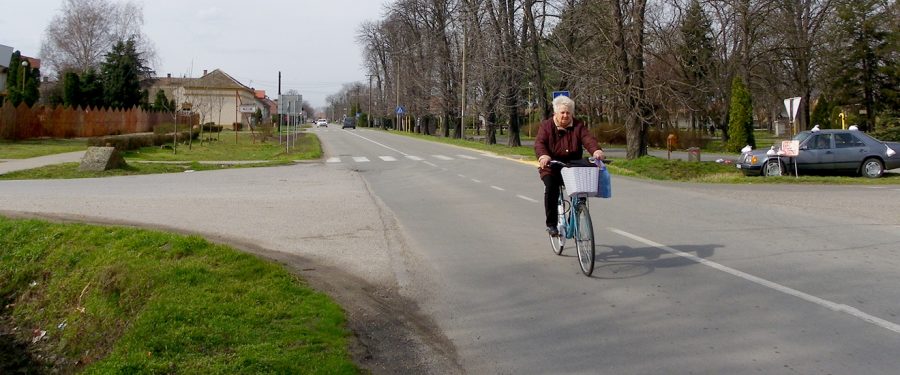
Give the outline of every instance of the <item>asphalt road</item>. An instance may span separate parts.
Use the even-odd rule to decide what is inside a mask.
[[[447,369],[421,362],[424,356],[446,356],[465,373],[747,374],[752,373],[896,374],[900,344],[900,274],[900,186],[697,185],[653,182],[614,177],[612,200],[591,199],[599,258],[593,278],[582,277],[570,248],[561,256],[553,255],[542,227],[541,184],[533,166],[468,150],[364,129],[349,131],[332,128],[311,130],[321,137],[327,156],[322,162],[283,167],[60,181],[0,181],[0,211],[37,213],[91,221],[123,222],[183,230],[304,259],[309,264],[302,269],[310,278],[331,269],[361,281],[367,294],[397,295],[401,309],[431,336],[418,340],[427,347],[414,364],[437,373]]]

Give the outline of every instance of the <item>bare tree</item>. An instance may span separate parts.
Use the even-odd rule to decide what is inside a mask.
[[[152,64],[156,61],[156,55],[151,42],[142,33],[140,29],[143,24],[142,8],[134,3],[114,3],[108,0],[65,0],[60,14],[56,15],[46,28],[40,54],[47,68],[44,73],[54,72],[59,73],[69,70],[73,70],[79,73],[98,68],[104,56],[117,41],[133,38],[136,42],[138,51],[144,59]]]

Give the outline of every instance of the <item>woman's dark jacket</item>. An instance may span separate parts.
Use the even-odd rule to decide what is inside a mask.
[[[552,160],[557,160],[566,162],[576,160],[583,158],[583,153],[585,148],[591,154],[600,149],[598,142],[590,133],[583,121],[574,118],[572,122],[564,131],[557,128],[552,118],[549,118],[541,123],[536,137],[534,146],[536,157],[543,155],[549,155]],[[551,168],[547,168],[539,170],[541,178],[552,173]]]

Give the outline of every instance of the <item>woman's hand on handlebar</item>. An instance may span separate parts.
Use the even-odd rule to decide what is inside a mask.
[[[539,165],[538,169],[546,169],[551,160],[551,157],[548,155],[541,155],[538,159]]]

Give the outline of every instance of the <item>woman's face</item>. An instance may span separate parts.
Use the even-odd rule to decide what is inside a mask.
[[[559,126],[566,127],[572,122],[572,115],[568,106],[561,105],[554,108],[554,120]]]

